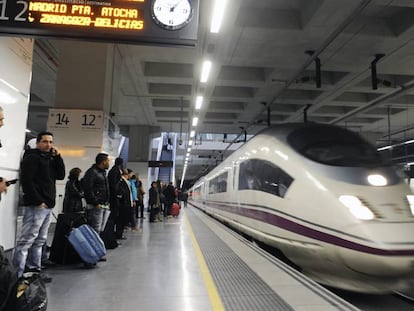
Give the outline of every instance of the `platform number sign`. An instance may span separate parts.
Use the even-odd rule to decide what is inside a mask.
[[[17,0],[16,3],[17,7],[20,8],[16,14],[13,18],[14,21],[19,22],[23,22],[27,20],[24,16],[28,10],[28,5],[27,1],[21,1]],[[7,1],[9,0],[0,0],[0,20],[4,20],[6,21],[10,19],[6,14],[6,9]]]
[[[82,126],[96,126],[96,122],[95,124],[96,118],[96,114],[92,113],[88,113],[90,114],[83,114],[82,117],[83,123],[82,121]]]
[[[69,122],[69,119],[66,113],[57,113],[56,116],[57,120],[56,121],[56,125],[65,125],[67,126]]]
[[[99,137],[102,136],[104,129],[104,115],[102,111],[69,109],[49,109],[48,130],[55,134],[59,135],[59,141],[63,141],[67,144],[77,144],[82,141],[90,145],[97,145],[99,146],[103,143]]]
[[[96,126],[96,122],[97,117],[96,113],[90,113],[86,114],[86,113],[81,115],[81,126],[84,127],[94,127]],[[56,119],[55,120],[55,125],[58,126],[69,126],[70,120],[70,119],[67,113],[63,112],[61,113],[59,112],[54,115]]]

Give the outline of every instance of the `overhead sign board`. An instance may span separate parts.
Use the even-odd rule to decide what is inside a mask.
[[[159,168],[166,167],[173,167],[173,161],[148,161],[148,167],[161,167]]]
[[[47,0],[40,1],[24,0],[0,0],[0,32],[12,35],[25,35],[37,37],[71,38],[76,39],[95,40],[109,42],[184,45],[194,46],[196,42],[197,36],[199,0],[180,0],[159,2],[159,0]],[[181,28],[167,27],[159,23],[158,11],[167,13],[167,22],[175,23],[173,17],[168,20],[168,15],[179,10],[182,14],[188,12],[188,19]],[[189,3],[186,7],[181,5],[182,1]]]

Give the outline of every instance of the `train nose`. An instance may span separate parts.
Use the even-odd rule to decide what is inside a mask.
[[[351,270],[355,272],[367,275],[379,277],[391,277],[406,276],[409,274],[414,274],[414,256],[396,256],[380,254],[379,255],[357,252],[347,249],[339,249],[339,255],[346,266]]]
[[[347,248],[344,247],[338,248],[338,254],[346,266],[353,271],[379,277],[383,276],[387,277],[406,276],[414,273],[414,223],[372,223],[368,224],[351,226],[345,230],[357,238],[349,243]]]

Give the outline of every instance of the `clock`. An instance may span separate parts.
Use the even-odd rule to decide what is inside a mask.
[[[193,10],[191,0],[153,0],[151,8],[151,14],[152,18],[156,24],[165,29],[170,30],[178,30],[186,26],[191,20],[193,16]]]

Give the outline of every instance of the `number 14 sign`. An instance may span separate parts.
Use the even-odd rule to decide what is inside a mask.
[[[53,133],[58,144],[62,144],[63,143],[67,145],[79,144],[84,145],[95,146],[93,145],[100,146],[102,143],[104,116],[103,111],[68,109],[49,109],[48,126],[48,130]]]

